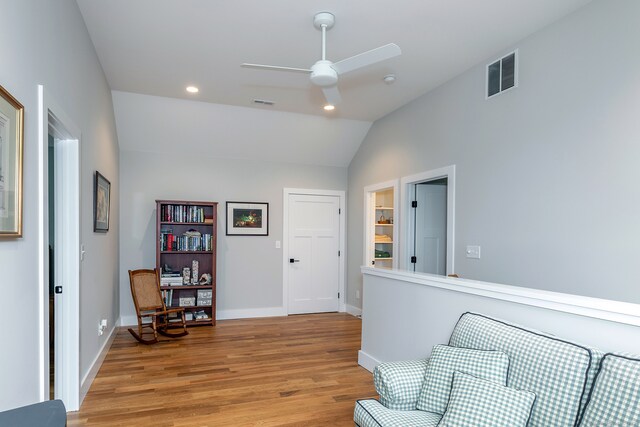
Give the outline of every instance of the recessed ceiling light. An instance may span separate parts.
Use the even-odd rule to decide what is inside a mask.
[[[193,86],[187,86],[186,89],[187,92],[192,93],[198,93],[199,91],[199,89],[197,87]]]
[[[335,108],[335,106],[330,104],[328,104],[323,107],[325,111],[333,111]]]

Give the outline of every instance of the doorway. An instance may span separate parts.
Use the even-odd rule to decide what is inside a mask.
[[[454,244],[455,194],[455,165],[450,166],[410,176],[401,179],[401,206],[406,208],[402,216],[403,224],[401,232],[402,248],[400,259],[400,268],[411,271],[441,275],[454,274]]]
[[[284,200],[283,245],[284,267],[284,291],[283,298],[289,314],[296,314],[345,311],[344,301],[344,192],[316,190],[295,190],[285,189]]]
[[[412,207],[413,214],[414,230],[413,240],[414,244],[412,260],[413,271],[441,275],[446,275],[446,252],[447,240],[446,236],[447,212],[447,192],[448,178],[441,178],[430,181],[413,184],[414,190],[414,195]]]
[[[41,294],[41,322],[40,335],[41,339],[40,396],[43,401],[54,397],[63,401],[68,411],[78,410],[80,405],[79,338],[80,230],[80,131],[46,92],[43,86],[39,86],[39,124],[40,144],[39,148],[41,201],[39,238],[41,245],[39,260],[39,270]]]

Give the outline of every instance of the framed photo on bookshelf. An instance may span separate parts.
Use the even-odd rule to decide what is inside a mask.
[[[0,237],[22,237],[22,192],[23,134],[24,124],[23,120],[24,108],[10,93],[0,86]]]
[[[269,203],[253,202],[226,202],[227,219],[226,224],[226,236],[268,236],[269,208]]]
[[[110,182],[102,175],[97,170],[95,174],[94,197],[94,232],[107,232],[109,229],[110,195]]]

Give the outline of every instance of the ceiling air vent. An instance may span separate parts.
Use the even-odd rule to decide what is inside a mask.
[[[516,50],[487,65],[487,91],[486,93],[487,99],[503,92],[507,90],[518,86],[518,50]]]
[[[271,106],[275,104],[275,102],[273,101],[259,99],[255,99],[252,101],[256,104],[266,105]]]

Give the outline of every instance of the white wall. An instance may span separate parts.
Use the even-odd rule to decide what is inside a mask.
[[[118,208],[119,190],[118,147],[110,92],[77,6],[74,0],[47,1],[21,0],[2,2],[2,25],[0,29],[0,83],[25,106],[23,239],[0,239],[0,291],[4,302],[2,316],[12,324],[4,328],[0,356],[0,410],[36,402],[39,398],[38,358],[42,349],[39,339],[38,302],[41,297],[38,291],[38,172],[38,104],[37,85],[41,83],[82,132],[81,149],[81,238],[88,254],[81,267],[80,356],[80,378],[85,375],[107,336],[97,337],[97,327],[100,318],[107,318],[113,326],[118,315]],[[112,181],[111,230],[106,234],[93,234],[92,229],[92,191],[93,173],[97,169]]]
[[[560,338],[594,347],[606,352],[625,352],[640,354],[640,312],[637,305],[527,289],[518,287],[450,279],[424,274],[396,274],[392,272],[364,272],[364,295],[362,345],[358,363],[370,370],[380,362],[426,358],[435,344],[446,344],[457,321],[462,314],[469,311],[487,315],[555,335]]]
[[[275,240],[282,240],[283,187],[346,190],[346,168],[299,165],[251,160],[227,159],[191,155],[176,145],[174,154],[154,153],[122,150],[120,159],[122,191],[121,198],[121,244],[120,305],[123,322],[135,322],[133,305],[131,301],[127,270],[131,269],[155,267],[155,199],[200,200],[219,202],[218,214],[217,317],[238,317],[266,315],[277,311],[271,309],[282,306],[282,249],[275,249]],[[243,236],[225,236],[225,201],[269,202],[269,237]],[[125,142],[129,135],[118,130],[120,140]],[[143,127],[151,124],[141,123]]]
[[[640,81],[640,45],[640,2],[633,0],[598,0],[517,44],[520,56],[519,88],[485,101],[485,64],[481,64],[375,123],[349,166],[348,267],[348,304],[361,306],[354,293],[362,287],[361,273],[363,234],[363,186],[449,165],[456,164],[455,272],[462,277],[638,303],[637,256],[640,251],[640,196],[639,141]],[[467,260],[464,255],[465,245],[481,245],[481,260]]]

